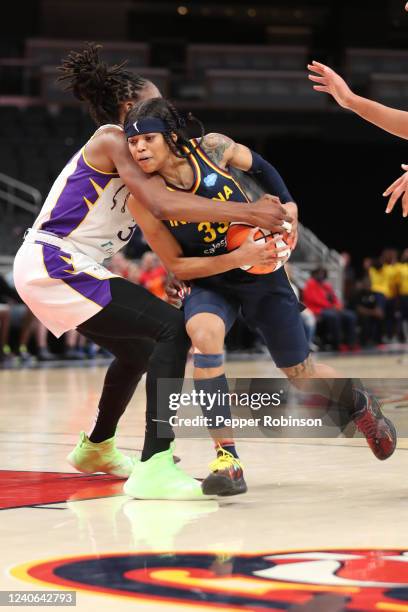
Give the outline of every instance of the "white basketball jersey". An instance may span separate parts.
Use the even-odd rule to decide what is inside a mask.
[[[136,225],[126,206],[129,191],[117,173],[106,173],[96,169],[86,161],[84,146],[67,164],[55,181],[39,215],[32,228],[44,230],[67,240],[74,249],[93,258],[96,262],[101,262],[121,249],[132,237]],[[102,126],[97,132],[107,126]]]

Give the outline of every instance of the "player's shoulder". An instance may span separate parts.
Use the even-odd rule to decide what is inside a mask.
[[[99,127],[95,132],[90,141],[91,142],[95,140],[99,142],[104,141],[110,141],[125,142],[124,132],[122,127],[118,125],[111,124],[107,124]]]
[[[127,145],[123,130],[119,125],[104,125],[97,129],[93,136],[89,139],[84,148],[84,155],[89,163],[96,168],[104,172],[116,172],[113,159],[127,149]]]
[[[231,146],[234,142],[232,139],[224,134],[216,133],[209,133],[205,135],[200,139],[200,146],[205,150],[209,151],[213,151],[221,147],[225,149]]]
[[[111,124],[101,126],[97,129],[86,145],[86,151],[93,151],[103,153],[109,155],[115,151],[121,150],[125,148],[127,149],[127,145],[122,126]]]

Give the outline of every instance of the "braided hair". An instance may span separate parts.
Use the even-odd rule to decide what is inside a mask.
[[[58,69],[60,75],[56,80],[63,85],[64,91],[72,91],[74,96],[81,101],[87,102],[91,116],[98,126],[107,123],[120,123],[120,104],[128,100],[137,99],[140,92],[149,81],[124,69],[128,61],[124,61],[117,65],[109,66],[100,59],[99,52],[102,46],[94,43],[86,43],[85,47],[79,52],[71,51]]]
[[[161,119],[166,125],[168,129],[162,134],[171,151],[174,155],[180,158],[186,158],[191,154],[189,138],[186,130],[188,122],[194,122],[199,125],[201,132],[201,139],[205,134],[205,130],[203,124],[189,112],[186,120],[182,117],[174,105],[169,101],[163,98],[154,98],[141,102],[132,108],[127,114],[125,119],[125,123],[133,123],[144,118],[149,117]],[[177,135],[176,142],[172,137],[172,133]]]

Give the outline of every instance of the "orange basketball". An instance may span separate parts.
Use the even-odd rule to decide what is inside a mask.
[[[272,264],[267,266],[241,266],[241,269],[252,274],[267,274],[278,270],[289,259],[291,252],[289,241],[285,235],[285,241],[281,238],[275,239],[278,234],[274,234],[268,230],[260,228],[254,235],[254,241],[260,241],[265,243],[274,240],[277,247],[279,248],[284,246],[288,247],[287,251],[281,251],[285,258],[280,260],[276,264]],[[240,247],[247,238],[253,226],[242,223],[231,223],[227,232],[227,247],[228,251],[232,251]]]

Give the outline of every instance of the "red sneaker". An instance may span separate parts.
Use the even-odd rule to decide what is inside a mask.
[[[382,414],[380,405],[377,399],[366,391],[358,390],[358,397],[357,402],[366,404],[354,414],[353,420],[357,428],[366,438],[367,442],[373,453],[379,460],[384,460],[390,457],[395,450],[397,441],[397,436],[395,428],[391,420],[387,418]]]

